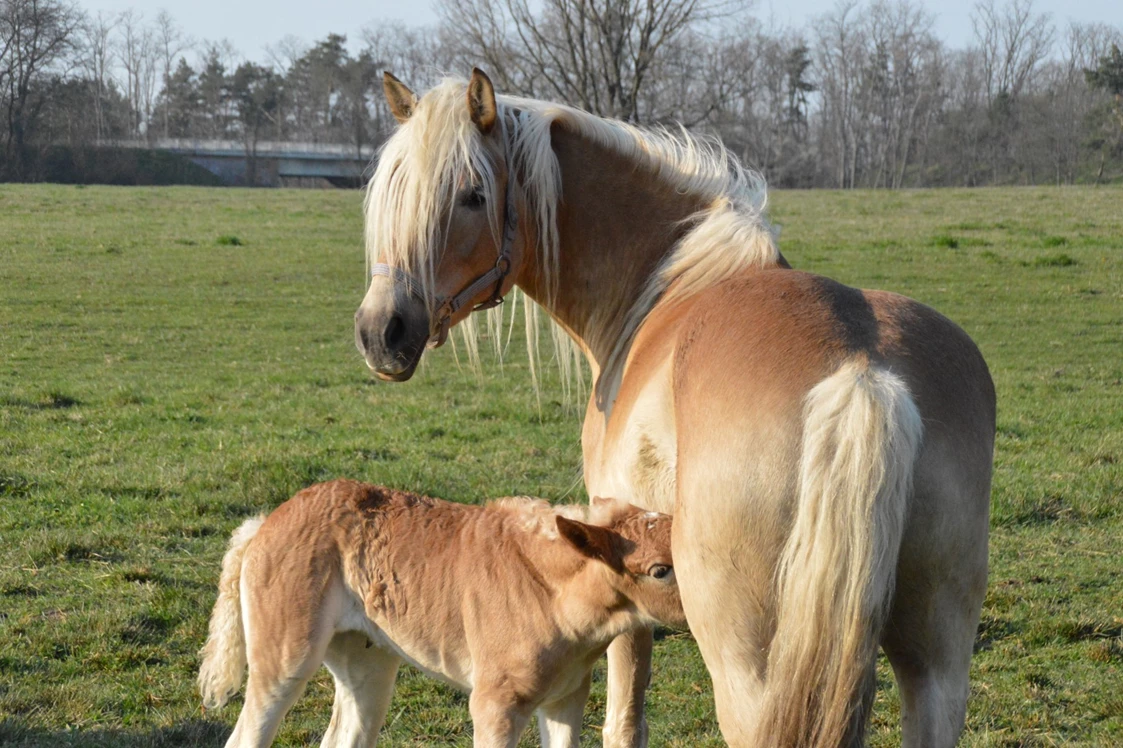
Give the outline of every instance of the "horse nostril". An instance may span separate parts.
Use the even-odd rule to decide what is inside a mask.
[[[395,314],[391,318],[385,330],[384,339],[386,346],[391,349],[396,349],[405,337],[405,325],[400,315]]]

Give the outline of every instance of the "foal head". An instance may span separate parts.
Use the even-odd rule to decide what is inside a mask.
[[[559,534],[583,555],[608,567],[610,583],[616,592],[633,604],[643,623],[659,623],[685,629],[686,623],[671,554],[671,517],[664,514],[643,511],[627,503],[610,499],[594,498],[591,515],[596,524],[581,523],[559,515],[556,520]]]
[[[406,86],[387,72],[384,77],[384,93],[400,127],[384,146],[367,194],[367,246],[373,274],[369,289],[355,316],[355,341],[372,371],[383,380],[403,381],[411,377],[427,343],[442,344],[449,329],[478,308],[497,303],[515,282],[511,268],[520,264],[519,248],[514,243],[514,194],[508,194],[510,172],[504,134],[507,126],[489,78],[476,69],[467,85],[447,80],[419,100]]]

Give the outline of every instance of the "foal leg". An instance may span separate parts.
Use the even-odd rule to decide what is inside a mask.
[[[245,702],[234,730],[226,744],[226,748],[246,748],[271,746],[284,716],[300,696],[309,677],[292,676],[273,679],[257,678],[251,673],[247,683]]]
[[[543,748],[578,748],[583,715],[591,684],[591,672],[585,678],[579,688],[572,693],[547,705],[539,707],[538,718],[541,740]]]
[[[244,705],[233,733],[226,744],[227,748],[265,747],[272,744],[283,718],[302,693],[306,684],[320,666],[327,646],[328,636],[299,637],[294,641],[283,635],[277,638],[266,636],[253,636],[247,651],[249,671]]]
[[[473,748],[516,748],[520,737],[530,719],[531,711],[520,705],[520,699],[506,688],[485,683],[477,683],[469,698],[469,708],[473,723]]]
[[[620,635],[609,645],[606,690],[606,707],[605,724],[602,732],[604,748],[646,748],[648,741],[648,729],[644,711],[645,691],[650,682],[653,641],[653,628],[642,628]]]
[[[358,632],[342,632],[333,638],[324,660],[335,681],[335,693],[331,721],[321,743],[322,748],[337,747],[358,748],[377,745],[379,733],[388,710],[397,674],[401,661],[397,655],[372,644],[366,635]]]

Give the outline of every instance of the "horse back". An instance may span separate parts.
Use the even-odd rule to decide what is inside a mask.
[[[926,305],[895,293],[856,289],[815,274],[778,268],[742,273],[696,296],[676,321],[674,356],[674,390],[676,401],[721,401],[727,410],[736,403],[757,418],[801,408],[806,393],[849,359],[861,358],[902,375],[929,429],[954,429],[960,437],[985,442],[993,441],[995,395],[989,371],[976,345],[959,326]]]

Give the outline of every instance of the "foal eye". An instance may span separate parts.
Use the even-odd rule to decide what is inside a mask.
[[[482,190],[474,189],[461,195],[459,199],[459,204],[463,207],[475,210],[481,208],[486,203],[486,198]]]
[[[659,564],[655,564],[648,569],[648,575],[657,579],[663,579],[670,575],[673,570],[671,566]]]

